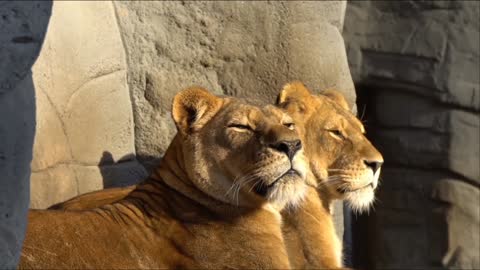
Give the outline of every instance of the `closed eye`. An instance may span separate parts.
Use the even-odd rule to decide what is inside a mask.
[[[252,127],[248,125],[243,124],[239,124],[233,123],[227,126],[227,128],[233,128],[239,130],[243,130],[248,131],[246,130],[253,131]]]
[[[335,138],[340,139],[342,140],[346,138],[345,137],[341,132],[340,130],[332,129],[327,131]]]

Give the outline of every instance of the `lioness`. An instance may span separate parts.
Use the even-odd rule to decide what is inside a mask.
[[[348,104],[341,93],[333,90],[323,92],[319,95],[313,95],[301,82],[292,82],[284,86],[277,100],[278,106],[285,109],[293,119],[305,145],[305,154],[310,161],[310,169],[318,185],[316,190],[310,189],[307,194],[305,202],[301,203],[297,208],[281,212],[284,219],[283,231],[291,263],[293,268],[321,268],[334,269],[342,266],[342,246],[336,235],[330,211],[332,200],[337,199],[343,199],[355,211],[359,212],[367,209],[374,200],[374,191],[377,186],[383,157],[364,135],[365,131],[361,122],[350,112]]]
[[[303,156],[303,148],[290,117],[272,105],[260,108],[245,103],[238,99],[217,97],[200,88],[190,88],[176,95],[173,102],[172,113],[178,132],[158,167],[149,178],[137,186],[118,202],[89,210],[77,211],[45,210],[30,210],[29,223],[21,257],[20,268],[107,268],[111,269],[124,268],[260,268],[285,269],[290,267],[280,228],[280,215],[276,209],[300,201],[306,189],[305,179],[308,165]]]
[[[311,177],[313,182],[318,183],[317,189],[308,188],[306,199],[294,208],[287,208],[281,212],[284,222],[282,228],[288,254],[292,268],[313,268],[334,269],[342,267],[342,246],[335,233],[330,208],[333,199],[346,199],[349,205],[356,211],[366,210],[373,201],[381,166],[383,159],[381,155],[364,136],[364,129],[361,123],[350,111],[346,101],[341,93],[334,91],[326,91],[319,95],[313,95],[301,82],[292,82],[284,86],[278,98],[278,106],[285,108],[293,117],[304,142],[305,146],[305,153],[310,160],[313,173]],[[108,189],[85,194],[51,207],[55,209],[81,210],[96,207],[108,202],[113,202],[121,199],[136,187]]]

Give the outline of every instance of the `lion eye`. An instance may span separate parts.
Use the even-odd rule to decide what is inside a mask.
[[[295,129],[295,124],[293,123],[284,123],[283,125],[287,127],[288,129],[293,130]]]
[[[345,138],[341,132],[340,130],[329,130],[327,131],[335,137],[344,140],[342,139],[346,139]]]
[[[234,128],[240,130],[248,130],[253,131],[253,129],[248,125],[241,124],[237,124],[233,123],[234,124],[230,124],[226,127],[230,128]]]

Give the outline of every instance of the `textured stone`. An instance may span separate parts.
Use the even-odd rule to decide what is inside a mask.
[[[23,80],[19,81],[14,89],[0,94],[0,240],[0,268],[15,268],[18,261],[21,245],[22,244],[26,227],[26,217],[29,200],[30,180],[30,162],[32,158],[32,150],[35,126],[35,105],[33,85],[31,75],[27,75]]]
[[[46,208],[54,203],[63,201],[79,194],[78,189],[78,181],[75,172],[71,166],[67,165],[57,165],[57,166],[41,171],[32,171],[31,179],[31,183],[30,208],[37,209]],[[92,179],[88,180],[92,182]]]
[[[97,165],[103,157],[104,152],[109,152],[113,163],[125,156],[135,153],[134,143],[132,107],[126,79],[126,67],[125,54],[112,3],[108,2],[56,2],[53,6],[52,14],[44,44],[39,57],[32,69],[37,99],[37,134],[35,138],[32,171],[31,207],[42,208],[85,192],[103,188],[103,181]]]
[[[105,188],[126,186],[135,184],[142,180],[148,175],[144,167],[136,161],[129,161],[116,164],[112,164],[99,166],[87,166],[80,164],[57,164],[56,166],[37,171],[32,171],[31,182],[31,189],[35,191],[31,193],[30,207],[36,209],[42,209],[47,208],[53,204],[64,201],[81,194]]]
[[[96,164],[104,151],[110,152],[114,158],[118,158],[126,154],[134,153],[133,130],[132,108],[126,86],[125,71],[118,71],[94,80],[89,83],[88,91],[82,91],[71,97],[68,101],[64,118],[65,126],[65,132],[68,137],[71,149],[73,160],[88,164]]]
[[[49,100],[47,95],[39,88],[37,88],[36,95],[36,100],[37,104],[42,104],[38,110],[43,112],[41,116],[37,117],[36,138],[36,143],[34,149],[34,158],[32,161],[31,166],[32,170],[38,170],[54,166],[55,164],[63,162],[67,160],[72,160],[71,150],[69,146],[68,140],[62,119],[59,116],[53,105]]]
[[[134,104],[136,149],[143,162],[161,157],[176,131],[169,114],[171,99],[182,88],[199,84],[217,93],[252,98],[262,103],[272,102],[283,84],[292,79],[301,80],[316,91],[334,87],[344,91],[353,106],[355,97],[340,33],[346,2],[246,2],[235,1],[231,2],[114,2],[127,54],[129,83]]]
[[[478,185],[472,185],[462,181],[449,174],[405,169],[394,169],[386,168],[383,173],[383,183],[379,191],[377,209],[370,225],[376,227],[376,241],[373,252],[376,256],[375,265],[378,269],[392,268],[401,269],[422,268],[459,269],[476,269],[480,267],[478,252],[480,245],[480,214],[478,206],[480,205],[480,190]]]
[[[345,38],[348,45],[348,50],[352,72],[356,81],[364,81],[369,84],[375,84],[381,86],[395,86],[402,91],[411,91],[434,99],[438,101],[468,109],[480,110],[480,84],[479,71],[480,53],[478,49],[480,45],[479,3],[474,1],[459,1],[442,7],[436,6],[429,1],[424,4],[374,1],[376,2],[362,1],[348,6],[345,24]]]
[[[374,141],[389,163],[417,168],[436,169],[442,169],[449,170],[465,177],[480,184],[479,159],[478,138],[478,127],[472,127],[463,123],[458,120],[456,127],[458,127],[457,132],[441,134],[428,131],[429,130],[414,131],[406,129],[402,130],[377,130],[373,136]],[[458,132],[462,130],[465,132]]]
[[[445,134],[455,130],[457,125],[462,123],[475,129],[480,126],[479,115],[461,110],[455,109],[448,107],[424,97],[403,92],[386,89],[381,90],[371,94],[373,108],[375,121],[382,127],[387,128],[400,128],[423,129],[427,129],[433,132]]]
[[[0,94],[15,89],[17,84],[24,78],[30,75],[30,69],[37,57],[43,42],[51,11],[51,2],[40,3],[40,2],[23,4],[19,3],[9,3],[3,0],[0,4],[0,71]]]
[[[349,71],[345,48],[341,34],[337,28],[326,22],[319,22],[317,23],[307,22],[303,23],[292,24],[289,28],[287,54],[289,57],[289,63],[288,70],[290,78],[301,78],[307,82],[309,87],[315,90],[330,89],[338,89],[344,93],[349,104],[355,104],[354,86]]]
[[[400,165],[416,167],[446,169],[480,183],[480,148],[471,146],[478,145],[480,136],[480,114],[455,109],[451,109],[431,100],[402,92],[388,91],[382,90],[372,94],[374,117],[381,129],[375,129],[374,140],[384,155],[388,162]]]
[[[0,8],[0,269],[15,269],[18,261],[26,227],[26,217],[29,199],[30,179],[30,163],[32,159],[32,150],[35,131],[35,97],[34,84],[32,80],[31,67],[35,61],[41,48],[51,12],[52,3],[48,1],[38,2],[24,2],[0,1]]]

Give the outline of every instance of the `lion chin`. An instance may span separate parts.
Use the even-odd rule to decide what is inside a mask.
[[[263,185],[255,188],[256,192],[263,195],[273,204],[279,209],[286,207],[292,208],[297,206],[304,198],[307,187],[304,180],[305,179],[308,166],[304,158],[302,149],[293,159],[291,168],[280,170],[280,176],[271,184],[267,186]]]
[[[343,198],[346,202],[350,209],[355,213],[362,213],[369,212],[372,206],[375,201],[375,190],[378,184],[378,180],[380,173],[380,169],[374,173],[370,169],[365,174],[364,179],[355,180],[355,182],[362,183],[367,183],[351,191],[347,191],[343,193]]]

